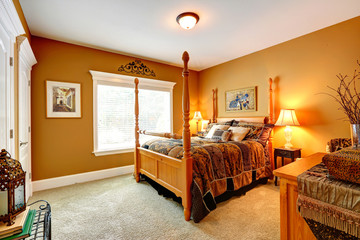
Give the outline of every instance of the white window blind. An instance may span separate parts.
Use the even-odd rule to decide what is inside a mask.
[[[170,92],[159,91],[155,90],[139,89],[139,129],[146,130],[156,132],[172,132],[171,125],[171,112],[170,99],[171,95]],[[144,143],[144,142],[154,137],[140,134],[140,144]]]
[[[95,155],[113,154],[128,151],[133,151],[135,139],[134,128],[135,128],[134,115],[134,106],[135,98],[133,81],[134,77],[92,71],[94,83],[94,151]],[[139,78],[139,125],[140,129],[144,130],[160,132],[172,132],[172,89],[175,83],[162,81]],[[152,136],[140,135],[140,143],[149,140]],[[107,80],[104,76],[108,76]]]
[[[127,149],[133,147],[133,141],[130,139],[134,139],[134,99],[133,89],[123,87],[107,85],[98,85],[98,112],[97,121],[98,143],[98,150],[104,150]]]

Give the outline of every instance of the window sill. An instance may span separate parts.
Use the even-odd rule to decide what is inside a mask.
[[[92,153],[96,156],[115,155],[114,154],[128,153],[133,152],[134,152],[134,148],[129,148],[129,149],[113,150],[101,150],[95,151]]]

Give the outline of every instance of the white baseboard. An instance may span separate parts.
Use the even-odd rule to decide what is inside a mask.
[[[32,182],[32,188],[33,192],[54,188],[70,185],[77,183],[81,183],[96,180],[117,176],[132,173],[134,170],[134,165],[125,166],[114,168],[102,170],[83,173],[47,179],[35,181]]]

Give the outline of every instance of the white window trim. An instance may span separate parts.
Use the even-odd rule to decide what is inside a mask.
[[[125,153],[129,153],[134,152],[134,149],[132,148],[128,148],[130,149],[113,150],[106,150],[102,151],[102,150],[95,151],[93,152],[95,156],[101,156],[117,154]]]
[[[171,129],[171,133],[173,133],[173,88],[176,83],[174,82],[159,80],[145,78],[125,75],[90,70],[93,80],[93,143],[94,148],[93,153],[97,156],[101,156],[115,154],[125,153],[134,151],[134,149],[120,149],[101,151],[103,150],[98,150],[97,116],[98,111],[97,110],[98,106],[97,105],[97,87],[99,83],[104,84],[112,85],[116,85],[126,87],[134,88],[135,86],[134,82],[135,78],[139,78],[139,89],[145,89],[163,91],[170,92],[170,119],[171,123],[170,125]]]

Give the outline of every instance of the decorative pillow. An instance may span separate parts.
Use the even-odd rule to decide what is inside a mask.
[[[231,140],[234,141],[242,141],[249,132],[250,130],[250,128],[240,127],[230,127],[229,129],[231,132]]]
[[[220,129],[221,130],[225,130],[229,129],[230,126],[226,125],[213,125],[208,133],[207,132],[206,138],[212,138],[212,137],[216,130]]]
[[[241,122],[234,119],[232,122],[231,126],[236,126],[234,127],[239,126],[237,125]]]
[[[334,176],[335,178],[351,182],[360,184],[360,151],[357,149],[350,148],[345,148],[335,152],[326,155],[322,158],[322,162],[327,166],[330,175]]]
[[[233,120],[235,119],[223,122],[219,122],[219,124],[223,125],[227,125],[232,126],[232,125],[235,120]]]
[[[205,133],[205,137],[207,134],[211,129],[214,125],[220,125],[217,123],[209,123],[206,128]]]
[[[333,138],[335,139],[331,139],[327,144],[327,152],[334,152],[342,149],[343,148],[351,146],[351,139],[349,138]]]
[[[226,130],[228,131],[224,131],[224,133],[222,135],[222,139],[220,139],[224,142],[230,141],[232,132],[231,130]]]
[[[259,123],[253,122],[255,123],[245,122],[240,122],[235,125],[232,126],[234,126],[248,128],[250,128],[250,130],[247,136],[246,135],[246,139],[250,139],[257,138],[257,135],[261,132],[264,125],[263,123]]]
[[[257,140],[259,142],[264,146],[266,146],[268,140],[269,140],[271,133],[272,130],[274,126],[273,124],[265,124]]]
[[[274,124],[253,123],[243,122],[238,122],[240,123],[236,123],[236,126],[250,129],[248,133],[245,137],[244,139],[247,140],[254,140],[259,142],[263,145],[265,146],[270,136],[272,130],[274,126]]]
[[[211,139],[212,140],[220,141],[225,142],[229,141],[231,135],[231,131],[221,130],[219,129],[215,131]]]
[[[238,123],[238,126],[245,127],[245,128],[249,128],[250,130],[245,139],[253,139],[257,140],[260,134],[261,133],[264,126],[264,124],[260,123],[247,123],[242,122]]]

